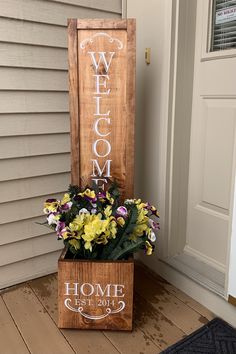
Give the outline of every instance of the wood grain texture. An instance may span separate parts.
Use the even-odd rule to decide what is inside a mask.
[[[133,310],[133,282],[134,264],[133,260],[123,261],[99,261],[77,260],[65,259],[66,250],[64,250],[59,260],[58,265],[58,324],[59,328],[101,329],[122,330],[132,330]],[[67,308],[65,305],[65,299],[69,299],[69,303],[73,308],[77,309],[82,305],[82,315]],[[77,291],[67,290],[66,283],[69,284],[69,288],[74,286],[73,283],[78,283]],[[119,312],[115,312],[121,305],[121,301],[125,304],[125,308]],[[114,312],[105,317],[108,308]],[[94,319],[98,316],[104,317],[100,319]],[[94,318],[85,317],[88,315]],[[122,289],[117,292],[116,289]]]
[[[135,289],[137,293],[143,297],[157,310],[161,313],[180,329],[187,334],[191,333],[195,330],[199,328],[204,324],[208,322],[208,319],[204,316],[203,316],[198,312],[192,309],[172,294],[165,288],[160,283],[154,282],[152,276],[145,271],[141,266],[138,271],[138,275],[135,279]]]
[[[28,345],[30,351],[36,354],[50,354],[55,353],[62,354],[66,353],[70,354],[74,354],[74,352],[53,322],[51,321],[50,317],[32,291],[28,285],[5,293],[2,295],[5,303],[13,315],[14,320]],[[44,340],[41,340],[43,336]]]
[[[216,317],[215,316],[209,309],[208,309],[192,298],[182,291],[166,281],[165,279],[161,278],[158,274],[154,272],[145,265],[140,262],[136,264],[137,269],[138,273],[139,271],[142,275],[144,271],[145,272],[149,274],[149,275],[155,283],[159,284],[161,288],[162,288],[176,297],[189,307],[191,308],[201,316],[205,317],[209,321]],[[142,269],[139,268],[141,267]]]
[[[80,29],[127,29],[127,20],[123,19],[122,20],[106,19],[85,19],[87,20],[78,19],[77,22],[77,28]]]
[[[19,332],[9,312],[2,299],[2,297],[0,297],[0,314],[1,312],[0,321],[0,335],[1,351],[5,354],[11,354],[15,353],[28,354],[30,353]]]
[[[140,294],[135,293],[134,317],[136,326],[142,330],[149,338],[152,338],[153,342],[162,350],[182,339],[186,335],[183,331],[177,327],[166,317],[159,311],[152,306],[148,301],[139,295]]]
[[[148,269],[135,266],[136,278],[147,279],[148,285],[143,281],[143,297],[135,292],[134,318],[134,328],[132,332],[120,331],[98,331],[61,329],[59,334],[63,341],[66,340],[70,347],[64,349],[63,354],[71,354],[71,349],[78,354],[141,354],[150,354],[159,353],[168,346],[185,336],[186,332],[181,329],[172,321],[173,315],[176,311],[176,306],[181,306],[181,302],[189,310],[188,314],[189,328],[195,321],[196,312],[192,307],[193,304],[197,305],[193,299],[188,298],[189,305],[185,303],[186,297],[178,298],[182,296],[181,291],[158,276],[153,276]],[[1,315],[0,322],[1,330],[0,335],[2,352],[7,354],[27,354],[22,346],[21,338],[23,338],[26,346],[31,354],[37,354],[37,346],[39,338],[47,343],[48,339],[48,332],[41,329],[46,320],[47,326],[53,326],[57,325],[58,308],[57,303],[57,274],[52,275],[36,279],[8,290],[8,294],[13,293],[8,299],[8,309],[2,301],[0,297],[0,307]],[[34,332],[38,333],[38,337],[31,337],[29,329],[27,325],[21,323],[29,313],[36,301],[36,305],[32,312],[34,315],[34,311],[46,314],[47,320],[38,319],[38,315],[35,316],[37,320],[34,324]],[[163,295],[167,292],[168,295],[165,300],[167,305],[170,303],[169,311],[164,315],[162,310],[153,304],[163,303]],[[203,316],[208,311],[205,307],[201,306],[197,309],[201,311],[198,314]],[[30,297],[29,300],[21,302],[22,294]],[[35,295],[39,301],[34,300],[32,303],[31,295]],[[24,291],[29,288],[33,291],[25,294]],[[201,327],[208,320],[201,321]],[[23,311],[23,319],[19,319],[20,315]],[[150,291],[150,286],[154,289],[151,295]],[[168,285],[169,292],[163,287]],[[56,340],[54,334],[51,340]],[[6,341],[11,336],[10,343]],[[14,304],[19,300],[21,304]],[[51,325],[47,322],[51,320]],[[160,291],[156,290],[160,287]],[[54,354],[53,350],[50,354]],[[183,312],[185,307],[182,307]]]
[[[94,344],[96,344],[96,354],[115,354],[120,353],[111,343],[109,339],[100,331],[88,331],[90,330],[77,331],[68,329],[64,330],[62,329],[61,331],[76,353],[81,354],[90,354],[94,352]],[[55,324],[59,323],[58,322],[58,300],[57,296],[58,290],[58,282],[57,275],[52,275],[34,280],[29,284],[40,301],[44,307],[51,317]]]
[[[80,20],[76,21],[78,30],[76,35],[74,20],[69,20],[69,37],[73,43],[69,48],[70,76],[71,86],[70,90],[71,108],[71,120],[72,182],[83,187],[90,184],[94,181],[101,185],[106,184],[107,178],[116,179],[120,186],[122,198],[133,197],[134,173],[134,129],[135,107],[135,20]],[[102,60],[96,69],[92,59],[91,52],[95,53],[95,61],[99,61],[99,51],[104,53],[108,63],[113,52],[113,56],[108,70]],[[101,75],[102,78],[97,89],[95,75]],[[73,42],[78,33],[78,46]],[[95,141],[97,148],[95,152]],[[78,83],[76,88],[76,79]],[[108,171],[110,165],[110,174]],[[121,44],[120,48],[117,43]],[[102,32],[98,32],[99,28]]]
[[[134,134],[135,112],[135,90],[136,56],[136,44],[135,40],[136,26],[136,19],[127,19],[127,64],[128,68],[127,73],[127,92],[126,90],[127,98],[127,119],[128,123],[126,129],[126,173],[126,178],[125,183],[126,193],[129,197],[133,197],[134,191],[134,143]]]
[[[71,122],[71,183],[79,185],[79,156],[80,152],[79,131],[80,126],[79,115],[79,105],[78,76],[78,35],[76,25],[77,27],[77,19],[68,19],[68,53],[69,75],[69,102]]]
[[[120,40],[124,45],[123,50],[117,50],[117,45],[108,41],[106,37],[98,37],[94,43],[85,45],[87,50],[79,49],[79,95],[80,117],[80,186],[90,185],[94,177],[90,177],[93,173],[92,159],[97,160],[101,169],[106,163],[106,161],[111,160],[111,176],[118,181],[123,197],[126,190],[125,181],[126,175],[131,171],[126,171],[125,167],[126,153],[126,146],[131,143],[125,139],[125,132],[129,123],[126,116],[126,97],[125,97],[127,77],[126,36],[126,31],[122,30],[105,30],[107,34]],[[87,54],[90,50],[95,52],[102,51],[107,53],[115,51],[115,56],[111,63],[108,73],[109,78],[108,83],[109,95],[95,95],[95,80],[94,76],[96,72],[89,55]],[[102,134],[110,134],[106,137],[98,136],[94,128],[94,123],[99,117],[95,116],[96,110],[96,105],[94,97],[100,96],[100,112],[106,112],[110,110],[109,118],[111,123],[109,124],[105,121],[99,122],[99,128]],[[111,148],[110,154],[104,157],[97,157],[92,148],[95,141],[104,139],[98,146],[97,151],[99,155],[105,155],[107,151],[106,141],[110,144]],[[79,34],[79,43],[88,38],[90,38],[98,31],[92,30],[82,30],[78,32]],[[104,178],[106,171],[100,177],[96,169],[97,174],[96,178]],[[101,67],[98,74],[106,74]]]

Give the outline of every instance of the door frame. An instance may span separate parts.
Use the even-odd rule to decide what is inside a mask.
[[[225,298],[228,296],[228,285],[230,241],[228,245],[228,260],[225,268],[213,260],[200,254],[186,245],[186,233],[188,185],[189,162],[190,142],[190,131],[191,127],[190,120],[192,108],[193,77],[194,69],[195,35],[196,8],[197,0],[193,1],[185,0],[178,0],[173,2],[172,24],[173,28],[171,42],[171,77],[170,92],[168,126],[168,138],[167,183],[166,195],[167,201],[166,212],[167,228],[167,241],[165,245],[165,251],[162,258],[162,262],[164,262],[213,292]],[[207,53],[203,45],[204,54],[201,60],[209,60],[219,58],[216,52]],[[204,36],[203,34],[202,43],[208,43],[208,38],[209,28],[203,28]],[[212,7],[212,0],[207,0],[206,7],[205,16],[210,16],[209,11]],[[235,55],[235,50],[230,51],[226,50],[222,58]]]

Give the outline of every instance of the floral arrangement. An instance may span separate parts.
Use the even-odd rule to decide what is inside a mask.
[[[132,254],[143,248],[147,255],[152,255],[154,248],[154,244],[156,237],[154,231],[159,229],[159,223],[153,220],[152,216],[160,218],[156,208],[148,203],[141,202],[141,199],[126,199],[122,205],[119,205],[119,201],[120,193],[117,185],[114,182],[106,192],[95,188],[87,188],[82,190],[77,186],[70,186],[68,191],[61,200],[53,199],[46,200],[44,207],[44,212],[47,218],[46,224],[56,232],[58,239],[62,239],[67,247],[71,258],[111,260],[126,259]]]

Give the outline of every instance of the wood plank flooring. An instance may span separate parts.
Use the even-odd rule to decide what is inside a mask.
[[[142,264],[137,264],[135,270],[135,294],[134,317],[134,329],[132,333],[115,331],[59,330],[57,326],[57,275],[55,274],[33,280],[2,291],[0,297],[0,341],[1,345],[0,354],[71,354],[75,353],[82,354],[157,354],[172,344],[178,341],[215,317],[210,311],[176,288],[148,270]]]

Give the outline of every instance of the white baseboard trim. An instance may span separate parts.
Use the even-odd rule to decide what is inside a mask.
[[[190,296],[211,311],[217,316],[223,319],[227,322],[236,328],[236,307],[228,303],[227,300],[220,296],[207,289],[165,263],[156,259],[157,258],[153,257],[149,260],[142,257],[142,261],[150,268],[169,282],[185,293]]]

